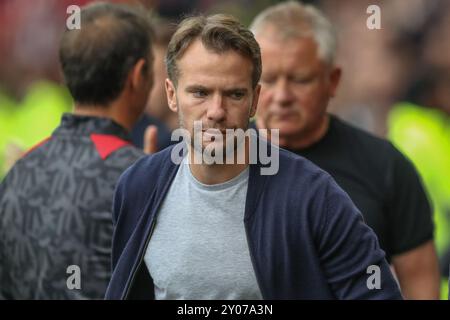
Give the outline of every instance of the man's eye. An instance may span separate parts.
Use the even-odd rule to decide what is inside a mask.
[[[237,100],[243,99],[242,98],[246,95],[242,92],[232,92],[230,95],[231,98]]]
[[[207,96],[207,95],[206,91],[200,90],[195,91],[193,93],[194,97],[199,98],[203,98]]]
[[[262,77],[261,79],[261,83],[267,85],[273,85],[276,81],[276,79],[275,78],[267,77]]]
[[[289,80],[292,82],[296,84],[306,84],[310,83],[313,79],[312,77],[293,77]]]

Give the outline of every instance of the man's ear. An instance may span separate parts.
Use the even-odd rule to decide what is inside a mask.
[[[339,85],[342,73],[342,69],[339,67],[333,67],[333,68],[330,73],[329,77],[330,85],[330,94],[329,92],[330,97],[334,97],[336,94],[338,86]]]
[[[168,104],[169,108],[174,112],[176,112],[178,111],[177,104],[176,89],[173,83],[170,79],[166,79],[165,82],[165,87]]]
[[[142,86],[149,83],[149,92],[153,84],[153,78],[149,79],[148,80],[148,75],[150,74],[147,69],[148,68],[150,67],[145,59],[140,58],[136,63],[132,69],[130,73],[130,84],[134,90],[138,90],[138,89],[142,88]]]
[[[253,99],[250,111],[250,117],[254,117],[256,113],[257,109],[258,102],[261,88],[261,86],[259,83],[254,90],[253,93]]]

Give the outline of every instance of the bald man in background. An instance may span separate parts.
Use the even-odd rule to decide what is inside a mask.
[[[388,260],[394,268],[405,298],[414,299],[439,299],[439,268],[433,238],[433,226],[431,209],[420,180],[413,165],[390,143],[352,126],[327,112],[328,102],[336,93],[341,76],[341,69],[335,64],[336,38],[333,27],[324,15],[313,6],[290,1],[267,8],[254,19],[251,28],[261,48],[263,69],[261,79],[261,91],[255,125],[261,129],[280,129],[279,138],[280,146],[308,159],[329,173],[348,194],[362,213],[367,224],[375,231]]]

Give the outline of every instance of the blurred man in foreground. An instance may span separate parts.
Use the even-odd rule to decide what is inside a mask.
[[[111,212],[113,192],[119,175],[136,160],[142,156],[142,152],[129,143],[128,132],[144,110],[153,79],[152,62],[151,27],[146,17],[130,7],[105,3],[95,3],[84,8],[81,12],[81,29],[66,30],[63,35],[60,48],[60,60],[65,80],[75,102],[73,114],[64,114],[60,125],[49,138],[30,151],[13,167],[0,186],[0,297],[6,299],[99,299],[103,297],[110,275],[110,258],[112,230]]]

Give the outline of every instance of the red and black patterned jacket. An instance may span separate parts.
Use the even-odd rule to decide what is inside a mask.
[[[121,173],[144,154],[129,143],[127,131],[111,119],[64,114],[60,125],[50,137],[27,153],[10,171],[0,186],[0,298],[7,299],[99,299],[103,298],[110,276],[111,263],[110,256],[113,227],[111,217],[113,195],[116,183]],[[70,277],[76,273],[67,268],[73,265],[80,267],[80,289],[69,289],[67,283]]]

